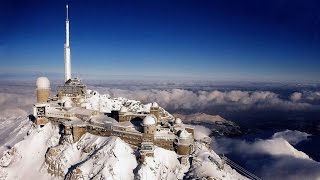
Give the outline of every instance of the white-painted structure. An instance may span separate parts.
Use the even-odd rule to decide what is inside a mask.
[[[68,5],[66,5],[66,40],[64,46],[64,55],[65,71],[65,82],[69,80],[70,78],[71,80],[71,58],[70,51],[69,34],[69,26],[68,9]]]
[[[41,77],[37,78],[36,84],[37,88],[38,89],[50,89],[50,82],[47,77]]]
[[[155,125],[156,123],[155,117],[152,115],[147,115],[143,120],[143,125],[146,126],[151,125]]]

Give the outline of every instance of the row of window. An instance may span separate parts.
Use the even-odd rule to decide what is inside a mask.
[[[60,114],[52,113],[46,113],[49,115],[60,116],[64,116],[64,114]]]

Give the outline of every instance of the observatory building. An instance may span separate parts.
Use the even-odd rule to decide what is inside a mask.
[[[146,112],[140,113],[130,111],[124,103],[121,107],[109,113],[102,112],[86,108],[85,103],[92,94],[87,93],[87,87],[79,79],[71,77],[71,66],[69,36],[69,23],[68,6],[66,6],[67,13],[66,22],[66,41],[64,46],[65,60],[65,82],[58,87],[58,92],[50,97],[50,81],[45,77],[38,77],[36,84],[37,88],[36,93],[37,100],[33,109],[34,121],[36,125],[43,126],[49,122],[60,127],[62,142],[78,142],[84,133],[89,133],[100,136],[115,136],[120,138],[127,143],[133,148],[139,150],[141,162],[147,156],[153,156],[153,151],[155,146],[161,147],[176,152],[181,158],[181,162],[185,163],[190,155],[194,150],[194,130],[193,126],[184,124],[181,119],[166,116],[163,109],[155,102],[150,105],[150,109]]]

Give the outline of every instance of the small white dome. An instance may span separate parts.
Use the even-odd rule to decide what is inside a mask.
[[[151,107],[159,107],[159,105],[155,102],[153,102]]]
[[[180,118],[176,118],[175,120],[175,124],[182,124],[182,120]]]
[[[185,130],[184,130],[180,132],[179,137],[181,139],[188,139],[190,135],[190,133],[189,133]]]
[[[72,99],[71,101],[70,97],[63,96],[61,100],[61,102],[65,108],[69,108],[72,107]]]
[[[120,110],[121,113],[125,113],[129,111],[128,110],[125,106],[122,106]]]
[[[67,108],[71,108],[72,107],[72,103],[71,100],[66,100],[64,103],[64,107]]]
[[[154,116],[153,115],[150,115],[146,116],[143,120],[143,125],[152,125],[156,124],[156,120]]]
[[[41,77],[37,78],[36,84],[38,89],[49,89],[50,87],[50,82],[47,77]]]

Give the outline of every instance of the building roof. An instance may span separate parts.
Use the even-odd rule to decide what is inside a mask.
[[[97,116],[93,116],[91,119],[92,122],[97,123],[103,124],[110,123],[116,123],[118,122],[114,119],[105,115],[95,115]]]
[[[162,130],[160,131],[156,131],[155,134],[154,138],[157,139],[164,139],[168,140],[169,139],[171,140],[176,138],[176,135],[173,133],[167,130]]]
[[[87,109],[79,107],[74,107],[70,109],[69,108],[68,112],[76,114],[91,116],[93,112],[96,112],[93,110]]]

